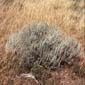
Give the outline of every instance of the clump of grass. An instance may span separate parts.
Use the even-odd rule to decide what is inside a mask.
[[[11,35],[10,36],[6,44],[6,51],[9,53],[10,52],[16,56],[8,57],[10,58],[8,63],[10,63],[12,69],[13,67],[15,71],[17,68],[17,71],[22,72],[27,72],[31,70],[32,69],[36,76],[36,74],[38,74],[39,73],[35,73],[40,71],[40,74],[42,74],[42,65],[43,67],[43,68],[47,68],[52,69],[60,67],[62,65],[62,61],[64,63],[71,64],[73,63],[75,58],[79,57],[80,47],[80,45],[73,39],[69,37],[65,38],[63,37],[62,32],[57,29],[58,28],[54,29],[54,27],[50,27],[45,23],[35,23],[25,28],[21,31],[17,33],[15,33]],[[36,66],[34,65],[38,65],[39,69]]]

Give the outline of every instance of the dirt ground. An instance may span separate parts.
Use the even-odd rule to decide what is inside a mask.
[[[23,29],[24,26],[33,22],[40,22],[38,21],[46,22],[50,25],[54,25],[59,27],[59,29],[63,31],[66,36],[71,36],[75,38],[81,45],[82,50],[81,57],[81,63],[80,61],[81,66],[84,65],[85,65],[85,53],[84,55],[85,49],[85,13],[85,4],[84,0],[0,0],[0,85],[37,85],[34,80],[26,78],[22,78],[19,76],[17,76],[13,75],[13,71],[5,70],[3,71],[5,65],[4,62],[6,62],[7,56],[11,56],[9,55],[7,55],[5,51],[5,45],[8,38],[10,34],[18,31],[22,29]],[[60,72],[55,71],[51,73],[52,75],[52,77],[47,80],[47,85],[85,85],[85,77],[80,77],[73,73],[71,68],[67,67],[66,66],[63,70],[62,68]],[[85,71],[84,69],[84,73],[85,75]],[[85,70],[85,67],[84,68]]]

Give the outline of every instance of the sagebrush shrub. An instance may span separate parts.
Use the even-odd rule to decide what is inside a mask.
[[[8,62],[10,62],[14,64],[10,64],[13,65],[15,64],[16,67],[20,67],[20,68],[25,70],[26,69],[30,69],[36,65],[41,65],[45,67],[52,68],[60,67],[62,62],[66,62],[68,64],[73,62],[74,58],[78,57],[80,50],[80,45],[73,39],[69,37],[63,37],[63,36],[62,32],[58,30],[59,29],[53,27],[49,27],[46,23],[35,23],[25,28],[21,31],[17,33],[15,33],[11,35],[10,36],[6,44],[6,51],[11,52],[16,55]]]

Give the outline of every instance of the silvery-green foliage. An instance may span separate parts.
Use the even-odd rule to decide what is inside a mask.
[[[72,63],[73,59],[77,57],[79,55],[80,49],[80,45],[73,39],[69,37],[64,38],[62,32],[58,30],[59,29],[53,27],[49,27],[46,23],[35,23],[31,25],[26,27],[21,31],[13,34],[11,35],[10,36],[6,44],[6,50],[9,52],[16,53],[16,56],[13,57],[15,57],[13,61],[15,60],[18,61],[17,67],[19,65],[20,67],[27,68],[31,68],[36,64],[42,65],[46,66],[50,68],[60,67],[62,62],[65,62],[69,64],[70,63]],[[15,64],[17,63],[15,62],[14,62]]]

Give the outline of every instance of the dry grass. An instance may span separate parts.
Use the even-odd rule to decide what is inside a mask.
[[[9,35],[14,32],[18,31],[22,29],[22,27],[35,21],[42,21],[46,22],[50,25],[56,25],[60,27],[65,34],[71,36],[75,37],[78,41],[78,42],[82,44],[82,48],[84,48],[85,46],[85,38],[84,40],[85,34],[85,23],[84,25],[85,17],[85,7],[84,0],[0,0],[0,70],[2,69],[4,65],[3,63],[7,56],[4,49],[4,46]],[[82,50],[82,53],[84,54],[84,50]],[[85,57],[85,55],[84,55],[81,56]],[[85,60],[82,61],[85,63]],[[4,85],[6,85],[5,83]],[[75,85],[74,83],[73,85]],[[82,85],[84,85],[83,83]]]
[[[62,30],[66,32],[68,34],[77,38],[79,41],[80,42],[85,46],[84,44],[84,40],[83,37],[85,36],[84,33],[85,26],[84,25],[84,19],[85,21],[84,16],[85,11],[84,8],[85,8],[84,4],[84,0],[79,0],[79,2],[78,2],[75,0],[69,1],[71,0],[48,0],[50,1],[46,0],[31,0],[33,1],[27,0],[12,0],[10,3],[10,0],[0,0],[3,1],[3,2],[4,3],[0,2],[0,27],[1,27],[0,29],[1,33],[0,31],[0,36],[2,36],[2,32],[3,33],[7,35],[7,34],[3,32],[13,32],[18,30],[25,25],[30,23],[34,21],[44,21],[48,23],[49,24],[57,25],[62,28]],[[9,1],[9,5],[8,3]]]

